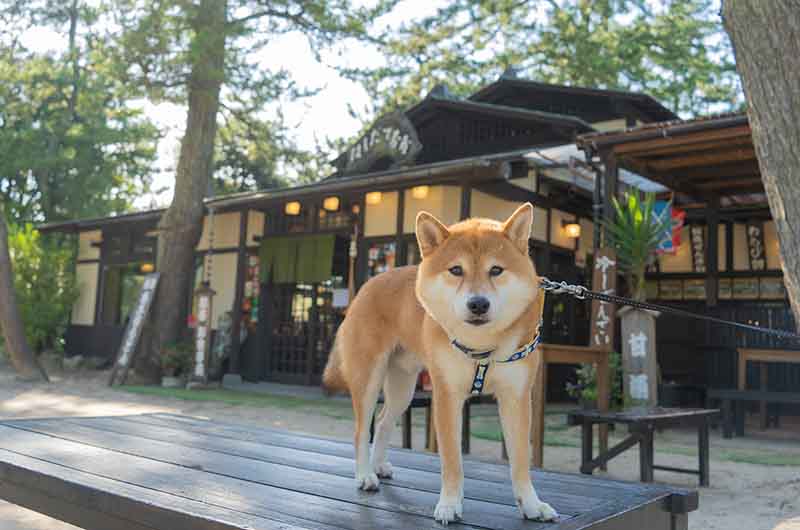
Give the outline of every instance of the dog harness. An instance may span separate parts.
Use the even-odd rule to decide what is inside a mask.
[[[462,344],[453,338],[451,345],[471,359],[477,360],[476,369],[469,394],[476,395],[481,395],[485,384],[486,375],[491,362],[489,358],[495,350],[475,350]],[[544,305],[544,291],[540,293],[539,312],[540,317],[536,334],[533,340],[513,353],[504,360],[498,360],[492,361],[498,363],[508,363],[518,361],[525,358],[536,350],[541,341],[541,332],[543,321],[542,317]]]
[[[454,347],[469,357],[478,361],[476,365],[476,370],[473,379],[470,391],[471,395],[481,395],[485,384],[486,375],[491,362],[488,358],[495,350],[477,351],[460,344],[456,339],[451,342]],[[513,353],[504,360],[495,360],[496,363],[510,363],[524,359],[529,355],[535,351],[541,341],[541,336],[539,331],[533,340]]]

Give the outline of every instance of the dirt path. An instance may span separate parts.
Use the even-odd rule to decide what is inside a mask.
[[[130,393],[105,387],[105,373],[83,373],[58,377],[49,386],[17,383],[7,369],[0,367],[0,418],[133,414],[151,412],[172,412],[250,425],[278,427],[306,433],[349,439],[353,431],[347,402],[315,408],[313,402],[308,406],[281,406],[281,402],[237,405],[207,401],[191,401]],[[700,530],[800,530],[800,465],[769,466],[730,460],[772,456],[784,462],[795,458],[800,464],[800,448],[795,441],[758,439],[753,437],[731,441],[721,440],[715,432],[712,436],[711,487],[700,491],[700,510],[690,515],[690,528]],[[563,416],[548,416],[555,445],[545,448],[546,468],[559,471],[575,472],[579,464],[579,451],[575,446],[577,431],[562,428]],[[71,530],[76,528],[0,501],[0,527],[4,530]],[[667,432],[656,441],[658,462],[668,465],[687,467],[696,466],[691,433]],[[619,479],[636,480],[638,475],[638,453],[633,449],[611,463],[608,476]],[[473,456],[498,462],[500,451],[498,442],[473,437],[471,441]],[[662,473],[657,473],[657,478],[675,485],[695,487],[695,477]],[[476,419],[473,426],[489,425],[495,420],[489,408],[476,412],[486,416]],[[414,428],[414,448],[423,447],[423,428]],[[419,426],[422,422],[421,411],[414,423]],[[397,431],[394,443],[400,445],[400,435]]]

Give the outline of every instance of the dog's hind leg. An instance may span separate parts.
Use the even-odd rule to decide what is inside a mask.
[[[398,419],[407,409],[414,395],[419,367],[410,357],[414,355],[404,352],[395,352],[389,363],[383,387],[384,395],[384,405],[381,411],[374,441],[372,459],[372,468],[379,478],[392,478],[392,468],[386,457],[386,450]]]
[[[355,449],[355,474],[358,487],[363,490],[377,490],[379,485],[379,479],[370,464],[369,445],[369,435],[371,423],[381,385],[385,377],[389,353],[373,359],[374,364],[362,372],[362,378],[351,382],[350,389],[353,406],[355,423],[354,443]]]

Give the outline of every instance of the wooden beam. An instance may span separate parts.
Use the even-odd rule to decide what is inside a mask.
[[[756,160],[756,155],[753,147],[743,148],[727,149],[723,151],[711,151],[699,154],[691,155],[678,155],[657,160],[649,160],[645,162],[647,167],[657,171],[667,171],[682,168],[701,166]]]
[[[720,180],[702,183],[696,185],[696,188],[703,191],[728,190],[735,187],[737,193],[742,193],[742,190],[752,190],[747,192],[756,193],[763,190],[763,181],[759,178],[754,179],[750,178],[745,179],[730,179]]]
[[[681,182],[691,180],[695,182],[710,179],[714,179],[730,177],[739,177],[748,176],[760,178],[760,173],[757,162],[753,161],[753,163],[741,164],[743,163],[729,164],[716,166],[716,165],[685,169],[678,172],[670,172],[669,175],[677,182]]]
[[[615,155],[639,153],[658,148],[691,144],[716,140],[730,139],[744,136],[750,137],[751,133],[749,125],[740,126],[723,129],[697,132],[678,136],[669,136],[620,144],[615,145],[612,150]]]
[[[644,157],[670,156],[669,155],[709,151],[721,148],[728,149],[735,147],[742,147],[753,146],[752,138],[749,136],[742,136],[722,140],[700,141],[679,145],[669,144],[658,147],[654,147],[645,151],[632,153],[625,156]]]

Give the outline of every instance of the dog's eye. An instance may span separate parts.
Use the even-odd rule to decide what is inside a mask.
[[[450,268],[449,271],[452,275],[457,276],[462,276],[463,274],[463,270],[461,266],[456,265]]]
[[[489,272],[490,276],[496,277],[503,273],[504,269],[502,267],[498,266],[494,266],[492,267],[491,267]]]

